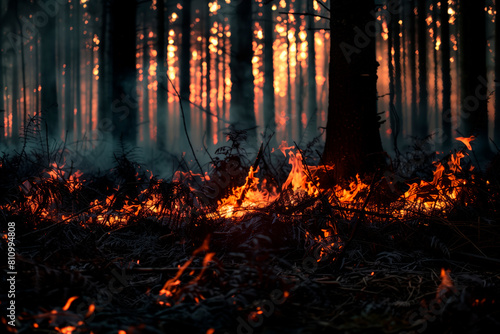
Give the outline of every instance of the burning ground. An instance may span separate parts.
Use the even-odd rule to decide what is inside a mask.
[[[144,167],[134,162],[129,151],[115,154],[115,165],[111,170],[87,173],[77,170],[65,158],[64,150],[36,150],[3,157],[0,166],[2,249],[7,249],[7,221],[16,223],[16,283],[17,327],[8,329],[19,332],[104,333],[244,333],[393,332],[408,331],[473,332],[500,327],[500,285],[499,166],[494,160],[487,168],[474,167],[473,138],[458,138],[456,150],[444,157],[408,155],[398,157],[387,170],[355,179],[343,185],[333,183],[330,176],[334,166],[319,165],[313,148],[302,150],[284,143],[276,151],[263,147],[251,162],[235,140],[217,151],[205,173],[179,169],[171,179],[159,179]],[[2,308],[6,307],[7,294],[1,292]],[[6,261],[1,275],[7,279]],[[2,312],[2,323],[8,322]]]

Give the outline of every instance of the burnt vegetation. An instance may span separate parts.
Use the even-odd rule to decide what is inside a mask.
[[[257,157],[250,160],[239,144],[246,134],[236,130],[227,134],[228,144],[216,151],[210,164],[203,166],[205,173],[195,174],[186,161],[178,161],[178,172],[170,179],[158,179],[142,164],[136,162],[135,151],[124,144],[114,153],[114,168],[80,173],[67,158],[64,145],[48,144],[35,120],[26,132],[22,151],[2,155],[0,170],[2,228],[8,220],[16,223],[16,249],[18,333],[72,330],[83,333],[102,333],[122,331],[129,333],[248,333],[395,332],[404,331],[477,332],[499,326],[500,298],[499,245],[500,182],[497,159],[486,168],[474,168],[474,154],[463,146],[430,169],[429,157],[417,148],[409,155],[396,158],[387,169],[366,175],[356,181],[358,189],[344,198],[327,185],[331,168],[322,165],[312,145],[305,153],[294,147],[288,149],[287,157],[269,151],[264,143]],[[317,190],[310,193],[296,189],[293,182],[283,189],[294,169],[300,167],[304,183],[311,182]],[[276,197],[262,198],[263,205],[245,206],[247,199],[255,202],[256,178],[260,178],[260,191],[276,189]],[[236,195],[230,213],[223,207],[224,199]],[[418,191],[411,193],[412,185],[422,179]],[[454,186],[460,189],[453,198],[447,195]],[[450,163],[458,154],[465,155],[456,165]],[[68,306],[64,304],[73,296],[79,297]],[[80,161],[90,171],[91,161]],[[6,250],[6,237],[2,237],[1,247]],[[437,179],[438,166],[446,166]]]

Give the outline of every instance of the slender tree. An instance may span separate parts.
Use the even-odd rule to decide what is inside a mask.
[[[187,0],[183,2],[181,29],[181,41],[180,66],[179,73],[181,103],[183,111],[182,117],[184,118],[188,134],[184,134],[184,130],[181,130],[181,135],[183,145],[182,149],[186,149],[187,145],[187,140],[186,135],[191,134],[191,117],[190,94],[190,88],[191,78],[190,71],[191,49],[191,19],[192,15],[191,10],[192,0]]]
[[[363,0],[354,2],[349,0],[336,0],[332,2],[331,15],[331,35],[328,121],[325,147],[323,157],[325,163],[335,164],[335,179],[340,180],[355,176],[356,174],[371,171],[381,165],[383,160],[383,154],[377,115],[377,92],[376,88],[378,64],[375,55],[375,38],[367,38],[363,46],[355,46],[356,27],[365,27],[374,19],[370,14],[374,9],[374,2],[370,0]]]
[[[156,141],[158,149],[164,149],[166,144],[166,139],[168,116],[168,95],[167,97],[168,86],[166,62],[166,55],[165,46],[167,42],[165,35],[165,31],[169,31],[165,24],[169,20],[165,20],[165,0],[157,0],[157,44],[156,48],[157,54],[157,79],[158,83],[157,96],[157,134]]]
[[[42,115],[45,119],[47,126],[49,136],[54,137],[60,137],[60,131],[59,124],[60,117],[58,105],[56,75],[56,17],[49,17],[46,25],[40,29],[41,35],[41,61],[42,65],[41,70],[41,101]]]
[[[415,11],[415,0],[410,0],[410,4],[408,22],[408,36],[409,34],[408,43],[408,58],[410,77],[411,102],[411,106],[410,110],[411,114],[411,128],[412,136],[419,136],[418,122],[419,123],[417,108],[417,78],[416,73],[417,69],[416,64],[416,46]]]
[[[451,98],[451,74],[450,57],[451,59],[450,50],[450,29],[448,9],[449,10],[448,1],[441,1],[440,21],[441,23],[441,53],[442,63],[441,67],[442,77],[442,99],[441,124],[443,132],[443,141],[442,146],[443,150],[447,150],[451,147],[452,131],[452,121]]]
[[[497,146],[500,146],[500,85],[500,24],[500,7],[496,1],[495,29],[495,90],[495,110],[494,133],[494,140]]]
[[[273,42],[274,40],[274,20],[271,2],[263,5],[263,30],[264,34],[263,49],[264,76],[263,93],[263,102],[264,126],[267,134],[273,135],[271,143],[271,146],[276,146],[275,131],[276,133],[275,108],[275,99],[274,76]]]
[[[149,137],[150,125],[151,121],[149,117],[149,102],[150,98],[149,93],[149,69],[150,63],[149,40],[149,35],[147,29],[147,17],[149,9],[148,5],[143,7],[143,40],[142,47],[143,55],[142,62],[143,60],[142,67],[143,74],[142,85],[143,98],[142,109],[143,121],[144,125],[142,127],[144,131],[144,143],[148,143],[150,136]],[[156,132],[160,131],[159,126]]]
[[[73,22],[74,29],[74,36],[73,38],[75,46],[75,64],[73,72],[74,88],[74,95],[75,101],[74,110],[70,110],[73,112],[76,111],[75,115],[76,121],[74,132],[75,133],[74,137],[78,140],[82,132],[82,119],[81,84],[81,48],[81,23],[82,25],[81,6],[80,1],[76,1],[75,5],[75,10]]]
[[[418,71],[419,97],[418,120],[417,133],[422,138],[428,135],[428,90],[427,86],[428,82],[427,65],[428,50],[427,43],[427,5],[426,0],[418,0]]]
[[[63,78],[64,86],[63,90],[64,94],[64,105],[61,111],[64,115],[64,129],[67,133],[67,139],[71,141],[73,135],[74,113],[73,114],[74,107],[73,103],[74,93],[72,89],[74,85],[74,78],[71,73],[75,71],[75,67],[79,67],[78,63],[73,62],[76,49],[73,30],[66,28],[63,32],[65,38],[64,47],[64,55]],[[72,16],[73,3],[67,3],[63,11],[64,15],[64,19],[63,21],[66,27],[73,27]]]
[[[307,108],[307,124],[304,137],[306,141],[311,140],[316,135],[317,129],[317,121],[318,107],[317,96],[316,73],[316,56],[315,39],[314,20],[314,16],[308,15],[306,19],[307,30],[307,35],[306,39],[308,47],[307,81],[307,99],[308,103]],[[314,10],[312,5],[312,1],[307,1],[307,13],[312,14]]]
[[[4,56],[6,52],[4,45],[4,26],[3,22],[5,22],[5,14],[2,12],[0,16],[2,19],[2,23],[0,23],[0,143],[3,143],[4,139],[5,128],[5,121],[6,107],[4,101],[4,96],[5,91],[4,89],[5,85],[4,78],[5,71],[3,61],[4,63]]]
[[[248,142],[251,147],[256,147],[256,121],[254,109],[254,89],[252,67],[253,48],[252,47],[253,30],[252,21],[252,1],[239,1],[233,4],[233,14],[231,18],[231,58],[230,63],[232,87],[231,91],[230,122],[236,130],[247,130]]]
[[[489,154],[488,121],[488,111],[487,107],[488,93],[486,70],[486,15],[484,10],[485,6],[485,0],[462,0],[460,4],[460,26],[461,46],[460,50],[461,56],[461,80],[462,92],[461,96],[463,133],[466,136],[474,135],[478,137],[475,143],[476,153],[483,158]]]
[[[296,73],[295,86],[295,107],[296,123],[298,131],[297,132],[297,138],[302,141],[303,132],[302,115],[303,111],[304,97],[305,92],[304,89],[304,81],[303,74],[302,61],[300,58],[300,51],[299,47],[301,42],[300,37],[301,26],[304,18],[303,16],[296,16],[295,27],[295,44],[296,48],[295,57],[296,68],[295,69]],[[300,13],[304,11],[303,6],[303,0],[295,0],[296,8],[296,12]]]
[[[136,16],[137,4],[135,0],[112,0],[110,4],[111,6],[110,16],[111,20],[110,43],[110,48],[112,69],[111,94],[112,98],[111,103],[113,126],[112,134],[116,145],[122,140],[129,143],[134,146],[136,142],[137,124],[137,109],[138,109],[136,93]]]
[[[205,7],[205,28],[204,26],[205,34],[205,54],[206,74],[205,78],[206,82],[205,84],[206,98],[206,136],[207,140],[206,143],[208,147],[212,146],[213,142],[213,138],[212,129],[213,125],[212,122],[211,93],[211,58],[210,45],[211,29],[212,25],[209,7],[209,3]]]

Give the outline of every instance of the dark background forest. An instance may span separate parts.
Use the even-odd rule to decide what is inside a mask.
[[[250,142],[269,141],[274,146],[284,140],[304,145],[323,133],[327,123],[329,98],[330,20],[332,4],[330,0],[250,1],[193,0],[185,1],[91,1],[13,1],[2,0],[0,8],[1,21],[0,94],[0,141],[3,148],[14,148],[22,142],[23,130],[34,117],[41,117],[40,130],[48,132],[49,138],[65,141],[68,152],[102,161],[118,141],[140,147],[146,158],[158,162],[188,151],[188,136],[196,152],[224,143],[228,127],[247,130]],[[367,25],[358,27],[351,46],[344,48],[346,59],[357,54],[359,45],[373,38],[376,44],[377,76],[377,108],[381,125],[380,132],[384,149],[391,153],[411,147],[417,138],[429,138],[427,150],[432,151],[449,151],[454,137],[477,135],[476,144],[487,152],[495,149],[490,139],[499,139],[499,117],[495,117],[495,78],[500,69],[495,64],[496,32],[494,1],[456,1],[403,0],[390,2],[378,1]]]

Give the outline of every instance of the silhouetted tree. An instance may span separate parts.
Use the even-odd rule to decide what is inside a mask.
[[[483,158],[489,153],[488,122],[488,115],[487,104],[488,94],[486,70],[486,27],[485,23],[486,15],[484,10],[485,6],[485,0],[462,0],[460,3],[460,26],[461,46],[460,50],[461,54],[461,81],[462,89],[461,94],[463,134],[466,136],[476,135],[477,139],[475,143],[476,152]]]
[[[231,92],[230,121],[234,128],[238,130],[247,130],[248,137],[248,141],[251,146],[256,146],[256,121],[254,109],[254,89],[252,67],[253,48],[252,45],[253,32],[252,17],[252,1],[239,1],[233,4],[233,12],[231,18],[231,59],[230,63],[232,87]]]
[[[306,19],[307,31],[307,35],[306,40],[308,45],[307,88],[308,103],[307,108],[307,124],[304,136],[306,140],[311,140],[316,135],[317,127],[317,116],[318,110],[316,76],[316,58],[314,20],[314,16],[308,15]],[[312,1],[307,1],[307,13],[311,14],[314,12],[312,4]]]
[[[500,8],[497,1],[495,20],[495,88],[495,119],[494,124],[495,142],[497,146],[500,146],[500,85],[500,24]]]
[[[169,22],[165,18],[165,0],[157,0],[157,45],[156,49],[157,53],[157,79],[158,83],[157,94],[157,126],[156,141],[158,149],[165,149],[168,117],[168,97],[167,93],[168,85],[168,81],[166,75],[167,71],[166,66],[166,50],[165,46],[167,42],[165,35],[165,31],[168,31],[168,27],[165,26],[165,22]]]
[[[443,132],[443,140],[442,147],[445,151],[451,147],[452,131],[451,89],[450,48],[450,28],[448,11],[449,7],[447,1],[441,1],[440,21],[441,23],[441,53],[442,61],[441,68],[443,89],[442,87],[442,99],[441,124]]]
[[[57,99],[57,95],[56,72],[57,68],[56,59],[56,18],[49,16],[46,25],[40,29],[41,37],[41,93],[41,101],[42,115],[45,119],[47,126],[49,136],[54,137],[60,137],[60,132],[59,124],[60,117]],[[18,87],[16,84],[14,87]]]
[[[183,2],[181,28],[181,49],[179,63],[180,63],[179,70],[180,89],[179,93],[181,97],[181,103],[183,111],[183,116],[187,127],[188,135],[191,131],[191,108],[189,98],[190,100],[190,88],[191,78],[190,71],[191,49],[191,10],[192,0],[187,0]],[[184,139],[180,140],[183,144],[182,150],[186,148],[187,141],[186,135],[182,129],[180,137]]]
[[[269,2],[263,6],[263,31],[264,35],[263,48],[264,78],[263,91],[263,108],[265,133],[274,135],[270,146],[276,146],[276,140],[274,134],[276,130],[275,111],[275,99],[274,76],[273,42],[274,40],[274,20],[272,8],[272,4]]]
[[[136,77],[136,15],[137,5],[135,0],[111,0],[110,23],[111,23],[110,38],[111,46],[110,44],[112,71],[112,99],[111,103],[113,126],[113,137],[115,142],[122,139],[134,145],[136,141],[137,126],[137,118]]]
[[[377,168],[382,162],[382,148],[377,115],[377,92],[376,88],[378,64],[375,57],[375,38],[366,37],[363,45],[355,42],[356,34],[356,27],[362,30],[375,19],[369,13],[374,10],[374,2],[370,0],[355,1],[345,0],[336,0],[332,2],[331,15],[331,51],[329,85],[330,83],[327,133],[323,159],[325,163],[335,164],[335,179],[344,179]]]
[[[417,129],[418,136],[422,138],[428,135],[428,90],[427,85],[428,83],[427,66],[428,49],[427,44],[427,7],[426,0],[418,0],[418,67],[419,99],[418,124]]]

